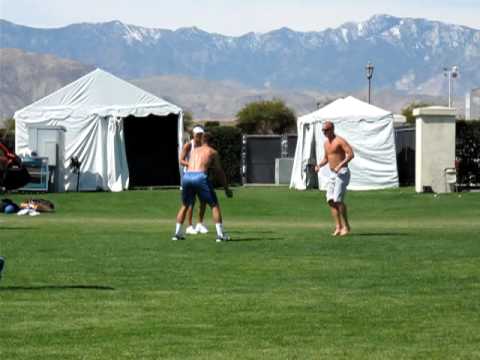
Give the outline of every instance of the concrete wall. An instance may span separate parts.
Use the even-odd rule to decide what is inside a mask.
[[[437,193],[442,193],[451,191],[450,187],[447,183],[445,174],[445,170],[454,167],[455,157],[455,109],[443,107],[428,107],[414,110],[413,114],[416,118],[416,161],[415,184],[416,192],[423,192],[427,186]]]
[[[282,184],[290,184],[291,177],[293,166],[294,159],[292,158],[279,158],[275,159],[275,184],[279,185]]]

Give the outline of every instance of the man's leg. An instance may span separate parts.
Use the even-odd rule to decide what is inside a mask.
[[[337,203],[333,202],[333,200],[330,200],[328,203],[330,207],[332,216],[335,222],[335,229],[332,233],[333,236],[336,236],[340,234],[341,232],[342,227],[341,220],[338,207],[337,208]]]
[[[185,173],[182,179],[182,190],[181,194],[182,204],[177,214],[176,221],[175,233],[171,240],[184,240],[184,235],[182,229],[183,224],[189,207],[193,207],[194,203],[195,195],[195,189],[192,184],[191,174]]]
[[[193,225],[193,217],[194,205],[192,205],[187,207],[186,216],[188,220],[188,225],[186,229],[186,234],[192,235],[196,235],[198,233],[194,226]]]
[[[341,202],[339,202],[338,204],[337,202],[337,207],[341,224],[341,230],[340,235],[343,236],[349,234],[350,230],[350,226],[348,220],[347,211],[347,207],[345,203]]]
[[[186,214],[187,220],[188,220],[188,224],[189,226],[193,226],[193,205],[192,207],[188,207]]]
[[[205,215],[206,209],[206,203],[202,201],[200,201],[199,212],[198,217],[198,221],[195,229],[196,231],[201,233],[204,234],[208,233],[208,229],[207,228],[203,223]]]
[[[180,208],[178,213],[177,214],[176,220],[179,224],[183,225],[184,222],[186,217],[187,211],[189,207],[189,206],[184,205],[182,204]]]
[[[215,224],[220,223],[224,222],[223,221],[221,212],[220,207],[217,203],[216,205],[212,206],[212,217]]]
[[[348,168],[343,168],[338,172],[335,180],[335,184],[333,194],[333,199],[335,207],[337,210],[338,218],[340,227],[340,231],[337,235],[345,236],[350,232],[350,228],[347,215],[347,210],[344,201],[345,196],[350,177],[350,174]]]
[[[180,208],[178,214],[177,212],[176,223],[175,233],[171,240],[183,240],[184,238],[182,227],[186,217],[187,211],[189,207],[189,206],[183,204]]]
[[[230,240],[229,236],[224,232],[223,225],[223,221],[221,212],[220,207],[218,204],[212,206],[212,215],[214,223],[215,223],[217,235],[217,242],[225,241]]]
[[[199,210],[199,214],[198,221],[199,223],[203,223],[205,215],[206,209],[206,205],[208,205],[204,202],[201,202],[200,205]]]

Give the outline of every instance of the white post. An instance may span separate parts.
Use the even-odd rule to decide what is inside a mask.
[[[452,103],[451,99],[452,95],[452,73],[450,70],[448,73],[448,91],[449,89],[448,98],[448,107],[450,108],[452,107]]]
[[[455,117],[456,109],[434,106],[430,107],[414,109],[413,114],[416,118],[416,161],[415,184],[416,192],[423,192],[429,188],[437,193],[449,192],[450,188],[447,183],[446,174],[446,170],[454,168],[455,164]]]

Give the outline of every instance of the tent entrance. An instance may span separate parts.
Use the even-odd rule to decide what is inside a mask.
[[[131,116],[124,119],[124,129],[126,153],[130,179],[130,188],[148,186],[164,186],[179,185],[180,181],[178,155],[178,146],[177,142],[178,134],[178,115],[171,114],[165,117],[151,115],[145,118],[138,118]]]
[[[319,189],[318,173],[314,169],[316,164],[318,164],[316,153],[317,154],[316,146],[317,147],[315,134],[310,141],[312,141],[311,145],[310,154],[308,161],[309,166],[307,166],[305,170],[306,174],[306,189]]]

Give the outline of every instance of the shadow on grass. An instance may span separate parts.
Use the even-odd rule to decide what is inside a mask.
[[[228,242],[236,242],[259,241],[268,241],[281,240],[284,238],[280,236],[274,236],[277,235],[274,231],[264,230],[257,231],[253,231],[254,234],[258,235],[257,237],[247,236],[252,234],[247,231],[234,231],[236,230],[227,233],[233,238]]]
[[[406,236],[410,234],[406,233],[383,232],[379,232],[377,233],[353,233],[349,236],[353,237],[357,236],[362,237],[380,237],[399,236]]]
[[[246,237],[240,238],[232,237],[232,240],[228,241],[229,242],[235,243],[236,242],[244,242],[249,241],[247,242],[254,241],[268,241],[281,240],[284,238],[278,237],[255,237],[257,238],[251,237]]]
[[[55,290],[91,290],[112,291],[116,289],[110,286],[90,285],[45,285],[43,286],[22,286],[0,287],[0,291],[22,291]]]
[[[37,228],[31,227],[3,227],[2,226],[1,231],[10,230],[37,230]]]

